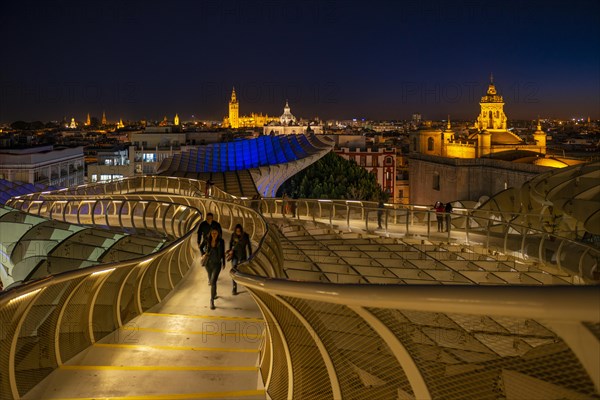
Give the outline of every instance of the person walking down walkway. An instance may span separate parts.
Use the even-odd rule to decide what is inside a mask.
[[[208,236],[211,230],[214,229],[218,231],[220,237],[222,237],[222,228],[220,224],[214,218],[213,213],[207,213],[206,220],[202,222],[199,226],[197,234],[197,241],[198,245],[202,253],[202,243],[208,239]],[[210,275],[209,274],[208,281],[209,287],[211,284]]]
[[[453,208],[451,203],[449,202],[447,203],[446,203],[444,211],[445,212],[446,228],[446,232],[450,232],[451,220],[451,213],[453,212]]]
[[[242,262],[247,260],[252,255],[251,242],[248,233],[244,232],[241,224],[237,224],[231,237],[228,258],[231,258],[232,266],[234,269]],[[232,295],[237,295],[237,283],[233,281]]]
[[[217,293],[217,283],[220,272],[225,266],[225,247],[224,242],[218,230],[213,228],[203,242],[200,247],[202,255],[202,263],[205,267],[207,271],[211,288],[210,306],[211,310],[215,310],[214,300],[218,298]]]
[[[212,213],[207,213],[206,218],[199,226],[198,231],[198,236],[197,240],[199,244],[207,237],[211,229],[216,229],[219,233],[220,236],[222,236],[222,228],[219,222],[216,221]]]
[[[434,208],[436,216],[437,222],[437,232],[443,232],[444,226],[444,217],[445,207],[443,203],[438,201],[437,203],[436,201]]]

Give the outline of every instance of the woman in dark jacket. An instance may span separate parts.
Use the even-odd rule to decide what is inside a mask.
[[[241,224],[237,224],[232,235],[229,247],[229,251],[231,255],[232,268],[236,268],[238,264],[248,259],[252,253],[250,238],[248,234],[244,232]],[[233,287],[232,294],[237,296],[237,285],[235,281],[233,281]]]
[[[211,292],[210,307],[213,311],[215,308],[214,301],[217,297],[217,283],[220,272],[225,266],[225,250],[224,241],[217,229],[214,228],[210,230],[209,235],[205,238],[200,247],[201,252],[204,257],[205,254],[208,258],[205,267],[209,277],[209,282],[211,285]]]

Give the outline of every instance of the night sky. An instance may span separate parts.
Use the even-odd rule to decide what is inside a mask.
[[[0,69],[0,122],[23,120],[59,120],[65,117],[84,120],[87,112],[98,118],[105,109],[109,120],[158,119],[178,113],[182,119],[221,119],[227,112],[227,101],[234,84],[240,100],[240,113],[261,112],[279,116],[287,98],[296,117],[392,119],[408,119],[415,111],[430,119],[444,119],[448,113],[455,119],[475,120],[491,71],[500,94],[504,94],[508,119],[600,117],[600,4],[597,0],[560,2],[511,1],[445,3],[376,1],[357,3],[329,0],[285,3],[276,0],[256,2],[241,0],[223,4],[217,1],[57,1],[40,2],[14,1],[0,5],[1,54]]]

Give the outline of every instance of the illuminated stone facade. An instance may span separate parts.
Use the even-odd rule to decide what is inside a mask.
[[[491,157],[499,153],[514,151],[526,152],[542,155],[546,154],[546,135],[539,124],[532,140],[526,141],[507,129],[507,118],[504,112],[504,101],[502,96],[498,94],[492,78],[486,94],[480,100],[480,113],[474,125],[466,135],[459,135],[453,130],[449,119],[445,130],[424,129],[411,133],[411,151],[423,154],[454,158],[465,158],[470,159],[474,158]]]
[[[223,119],[223,127],[235,129],[242,128],[254,128],[261,127],[273,121],[279,121],[280,118],[256,113],[252,113],[247,116],[239,116],[239,102],[236,95],[235,88],[233,88],[231,98],[229,104],[229,115]]]
[[[491,78],[487,92],[480,100],[480,112],[474,124],[466,132],[460,133],[454,131],[449,118],[445,129],[423,129],[410,133],[409,183],[410,187],[409,199],[411,204],[432,204],[436,201],[446,202],[460,200],[478,201],[483,197],[488,197],[511,187],[519,187],[526,181],[551,168],[561,168],[580,163],[578,160],[572,160],[546,155],[546,134],[538,123],[536,131],[525,140],[514,134],[507,127],[507,118],[504,112],[504,99],[498,92]]]
[[[301,134],[323,134],[323,125],[318,121],[314,121],[312,122],[298,119],[291,113],[291,109],[288,102],[286,101],[283,114],[279,117],[278,121],[272,121],[263,127],[263,134],[268,135],[278,135]]]

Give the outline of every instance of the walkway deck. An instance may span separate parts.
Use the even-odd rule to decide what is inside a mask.
[[[161,303],[86,350],[52,373],[23,399],[67,399],[72,400],[105,399],[141,400],[210,399],[266,399],[258,371],[259,352],[264,326],[262,315],[248,292],[241,286],[240,296],[232,297],[229,265],[219,278],[219,297],[216,302],[217,310],[209,310],[209,288],[206,274],[197,259],[191,271]],[[421,275],[417,278],[391,273],[384,276],[375,276],[385,269],[392,272],[399,262],[387,253],[403,251],[392,246],[382,238],[376,249],[370,249],[368,244],[361,244],[358,233],[364,232],[364,224],[354,221],[348,226],[341,226],[328,233],[328,219],[316,219],[317,225],[311,224],[312,218],[300,217],[308,236],[294,230],[297,220],[274,215],[268,220],[280,227],[290,243],[283,245],[288,274],[292,273],[297,263],[300,276],[290,278],[309,279],[308,273],[317,274],[311,279],[319,281],[324,275],[334,282],[345,281],[363,284],[365,279],[373,283],[397,283],[408,280],[412,283],[433,283],[437,280],[443,281],[441,264],[431,269],[422,258],[407,257],[415,266],[414,271],[429,271],[433,278],[427,280]],[[465,233],[457,230],[449,234],[433,232],[432,227],[430,238],[419,251],[428,251],[427,243],[464,242]],[[491,272],[505,272],[500,261],[496,256],[491,271],[482,271],[474,277],[462,271],[450,274],[447,283],[456,283],[456,277],[462,273],[477,282],[490,280]],[[404,239],[405,233],[400,226],[391,226],[388,231],[378,229],[367,237],[385,236]],[[428,234],[426,226],[413,226],[411,230],[410,242],[421,242]],[[479,233],[473,233],[471,243],[474,256],[478,256],[476,247],[486,254],[488,250],[476,243],[484,243],[486,238]],[[356,274],[338,272],[347,260]],[[345,231],[349,228],[355,232],[339,236],[333,231]],[[304,265],[314,262],[320,266],[315,270]],[[436,252],[444,263],[451,264],[440,252]],[[362,252],[356,261],[356,254],[345,254],[349,251]],[[495,242],[502,240],[493,236],[489,240]],[[515,270],[512,274],[521,276],[520,271]],[[386,258],[392,265],[383,265]],[[386,254],[383,244],[390,248]],[[462,265],[467,261],[456,261]],[[414,270],[403,268],[403,272]],[[367,264],[357,262],[366,260]]]
[[[23,398],[26,399],[109,399],[138,400],[164,399],[266,399],[258,371],[258,352],[264,327],[261,314],[248,292],[242,287],[239,296],[231,295],[231,280],[229,276],[229,264],[219,279],[219,297],[216,301],[217,310],[212,311],[209,307],[209,288],[206,273],[197,260],[191,271],[162,303],[131,321],[125,326],[84,351],[52,373]]]

